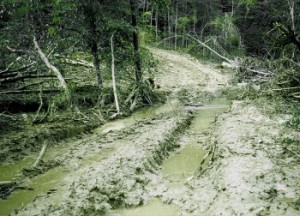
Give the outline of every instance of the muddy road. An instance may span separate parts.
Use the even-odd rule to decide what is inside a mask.
[[[300,133],[283,127],[291,116],[283,115],[269,116],[249,101],[227,101],[220,93],[220,89],[229,88],[230,73],[225,73],[212,66],[205,65],[191,57],[173,52],[150,48],[151,51],[159,62],[159,67],[155,74],[155,83],[170,94],[166,103],[141,109],[130,117],[110,122],[88,134],[49,149],[43,159],[59,163],[55,167],[42,174],[26,179],[22,182],[20,190],[14,191],[6,200],[0,200],[0,215],[94,215],[127,216],[226,215],[300,215],[300,197],[300,163],[297,144],[300,139]],[[32,163],[37,155],[15,164],[1,167],[1,181],[10,180],[22,166]],[[288,147],[282,143],[284,139],[294,140]]]

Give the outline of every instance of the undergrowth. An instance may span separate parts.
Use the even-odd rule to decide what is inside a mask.
[[[222,92],[230,99],[235,100],[245,100],[255,104],[259,107],[261,107],[264,112],[270,115],[275,114],[287,114],[291,116],[290,120],[287,122],[286,126],[296,128],[300,128],[300,76],[300,64],[290,59],[283,58],[275,60],[269,60],[257,59],[250,57],[242,59],[240,67],[236,71],[235,76],[232,80],[231,87]]]

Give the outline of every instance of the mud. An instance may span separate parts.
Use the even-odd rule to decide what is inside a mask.
[[[284,127],[291,116],[277,114],[269,117],[265,112],[269,107],[258,108],[250,101],[238,101],[228,102],[219,95],[220,89],[228,85],[229,76],[212,67],[201,63],[190,57],[173,52],[150,48],[161,64],[154,82],[161,86],[161,90],[171,92],[166,104],[158,105],[140,110],[131,117],[109,122],[102,127],[95,129],[91,135],[84,135],[80,138],[75,138],[47,152],[45,161],[58,161],[59,166],[33,178],[26,179],[22,184],[27,190],[14,192],[5,200],[0,200],[0,213],[15,215],[96,215],[119,216],[136,215],[140,216],[155,215],[173,216],[210,215],[299,215],[300,195],[299,177],[300,163],[298,151],[300,140],[300,132]],[[5,175],[2,180],[9,180],[15,173]],[[212,98],[218,98],[213,101],[207,102]]]
[[[282,136],[295,137],[295,132],[287,132],[284,128],[284,124],[288,118],[287,116],[276,116],[271,119],[264,114],[256,107],[242,102],[235,101],[232,106],[231,110],[226,114],[221,115],[218,120],[207,141],[211,145],[215,145],[216,149],[214,154],[213,161],[214,161],[206,171],[187,180],[184,187],[180,189],[172,189],[160,194],[163,200],[181,206],[182,211],[180,215],[185,215],[190,212],[193,215],[299,215],[299,196],[300,192],[299,181],[299,160],[296,155],[283,157],[282,153],[286,147],[284,143],[278,143]]]
[[[95,162],[76,171],[77,175],[72,174],[72,183],[68,187],[67,193],[58,205],[54,205],[56,199],[52,200],[49,196],[45,198],[47,203],[41,198],[24,209],[18,214],[25,215],[48,215],[50,211],[54,215],[64,215],[68,214],[77,215],[82,215],[86,214],[91,215],[103,214],[112,208],[116,208],[122,206],[140,205],[147,201],[147,194],[144,194],[143,186],[150,180],[151,176],[166,155],[175,147],[173,141],[179,131],[185,128],[189,122],[190,116],[183,115],[182,117],[178,116],[174,117],[164,117],[153,121],[144,128],[141,124],[138,129],[138,133],[132,137],[131,142],[121,146],[120,145],[125,143],[121,140],[119,144],[116,139],[115,144],[120,146],[111,156],[103,160],[99,163]],[[147,131],[151,131],[151,133],[144,133]]]

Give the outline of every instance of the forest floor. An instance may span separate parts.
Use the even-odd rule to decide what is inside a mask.
[[[48,150],[44,159],[45,164],[49,161],[57,164],[46,172],[30,177],[22,182],[20,190],[14,192],[6,199],[0,200],[0,215],[31,215],[69,215],[150,216],[203,215],[300,215],[300,158],[299,151],[300,133],[285,126],[292,116],[281,114],[270,114],[271,105],[266,102],[262,104],[255,101],[227,101],[222,94],[223,90],[233,89],[237,91],[243,91],[230,82],[232,72],[222,70],[216,66],[204,64],[189,56],[154,48],[149,48],[160,63],[155,75],[155,83],[161,87],[157,90],[170,92],[167,103],[140,109],[130,117],[109,122],[89,134],[63,142]],[[35,159],[30,158],[25,160],[30,163]],[[8,165],[7,172],[12,169]]]

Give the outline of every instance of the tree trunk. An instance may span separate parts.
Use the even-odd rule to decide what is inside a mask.
[[[60,82],[60,83],[62,87],[65,91],[66,98],[70,101],[71,97],[70,98],[70,93],[64,78],[58,69],[49,62],[46,56],[42,51],[40,48],[38,43],[35,37],[34,36],[33,40],[36,50],[37,48],[38,54],[39,54],[41,58],[49,69],[54,73]]]
[[[155,28],[156,38],[156,42],[158,42],[158,9],[156,6],[155,20]]]
[[[96,78],[98,86],[100,93],[102,92],[103,80],[102,82],[101,68],[99,56],[98,51],[98,46],[96,42],[96,41],[93,40],[91,46],[91,53],[92,51],[93,61],[94,69],[96,73]]]
[[[118,100],[116,84],[115,76],[115,72],[114,55],[114,45],[113,40],[114,34],[112,34],[111,39],[111,55],[112,59],[111,66],[112,78],[113,90],[115,101],[117,114],[121,113],[120,112],[120,109]]]
[[[100,61],[98,52],[97,35],[97,28],[96,15],[93,6],[87,2],[87,4],[83,3],[84,17],[85,22],[88,27],[89,33],[88,31],[87,39],[88,45],[91,51],[91,53],[93,57],[93,65],[96,76],[97,83],[99,90],[99,91],[101,95],[103,83],[102,78]]]
[[[294,0],[287,0],[288,2],[290,13],[291,22],[292,30],[295,31],[295,4]]]
[[[135,0],[130,0],[131,11],[132,25],[131,23],[133,30],[133,48],[134,60],[136,75],[136,82],[138,83],[140,82],[142,78],[142,74],[140,58],[139,51],[139,43],[137,21],[136,4]]]
[[[172,34],[171,31],[172,30],[171,23],[170,11],[168,8],[168,16],[167,14],[168,18],[168,37],[170,38]],[[171,41],[169,38],[169,46],[171,46]]]
[[[197,18],[197,9],[195,5],[194,8],[195,6],[193,13],[193,33],[196,34],[196,30]]]
[[[175,28],[174,32],[175,40],[175,51],[177,48],[177,33],[178,19],[178,0],[176,2],[176,7],[175,22]]]

